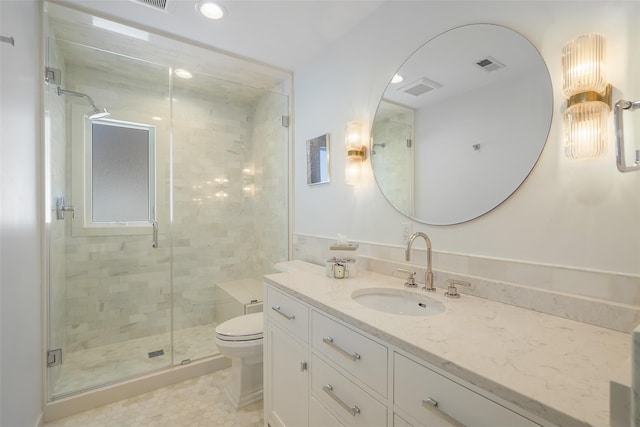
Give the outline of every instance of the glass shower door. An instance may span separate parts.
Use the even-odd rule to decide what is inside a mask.
[[[171,318],[171,252],[169,236],[170,166],[169,69],[165,67],[58,39],[48,37],[47,66],[57,73],[61,80],[45,85],[45,151],[49,286],[48,331],[49,366],[48,371],[49,399],[53,400],[80,391],[128,378],[172,365]],[[104,106],[111,115],[92,120],[89,116]]]

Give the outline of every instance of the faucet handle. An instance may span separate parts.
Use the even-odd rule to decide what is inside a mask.
[[[449,278],[448,283],[447,292],[444,293],[445,297],[450,298],[460,298],[460,294],[457,292],[457,288],[456,285],[464,285],[464,282],[460,282],[450,279]]]
[[[403,273],[407,274],[408,276],[404,284],[405,287],[415,288],[417,285],[415,281],[415,277],[416,272],[414,271],[398,268],[397,271]]]

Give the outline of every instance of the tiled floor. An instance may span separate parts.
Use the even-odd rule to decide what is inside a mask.
[[[224,385],[230,376],[230,368],[216,372],[160,389],[53,422],[45,423],[44,427],[148,427],[165,426],[178,427],[182,426],[195,427],[261,427],[263,423],[263,401],[256,402],[238,410],[233,408],[224,390]]]
[[[171,346],[170,335],[167,333],[94,348],[65,354],[63,358],[64,363],[58,367],[57,378],[53,381],[54,385],[53,394],[57,397],[114,381],[127,378],[171,365]],[[189,359],[194,360],[219,353],[215,344],[215,323],[206,325],[176,331],[174,335],[174,343],[175,347],[174,364],[178,366],[182,360]],[[163,350],[165,355],[149,358],[149,352]]]

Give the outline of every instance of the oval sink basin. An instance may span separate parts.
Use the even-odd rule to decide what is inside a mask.
[[[393,314],[417,316],[428,316],[438,314],[444,312],[445,306],[441,303],[425,295],[418,294],[400,289],[376,288],[369,288],[365,289],[357,290],[352,293],[352,299],[368,308]]]

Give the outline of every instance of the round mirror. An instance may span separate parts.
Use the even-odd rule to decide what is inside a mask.
[[[540,156],[549,132],[553,108],[552,82],[543,59],[535,47],[520,34],[502,26],[486,24],[474,24],[455,28],[439,35],[426,43],[403,64],[385,91],[373,121],[370,151],[373,171],[379,187],[391,204],[403,214],[423,223],[438,225],[462,223],[487,213],[508,198],[525,180]]]

